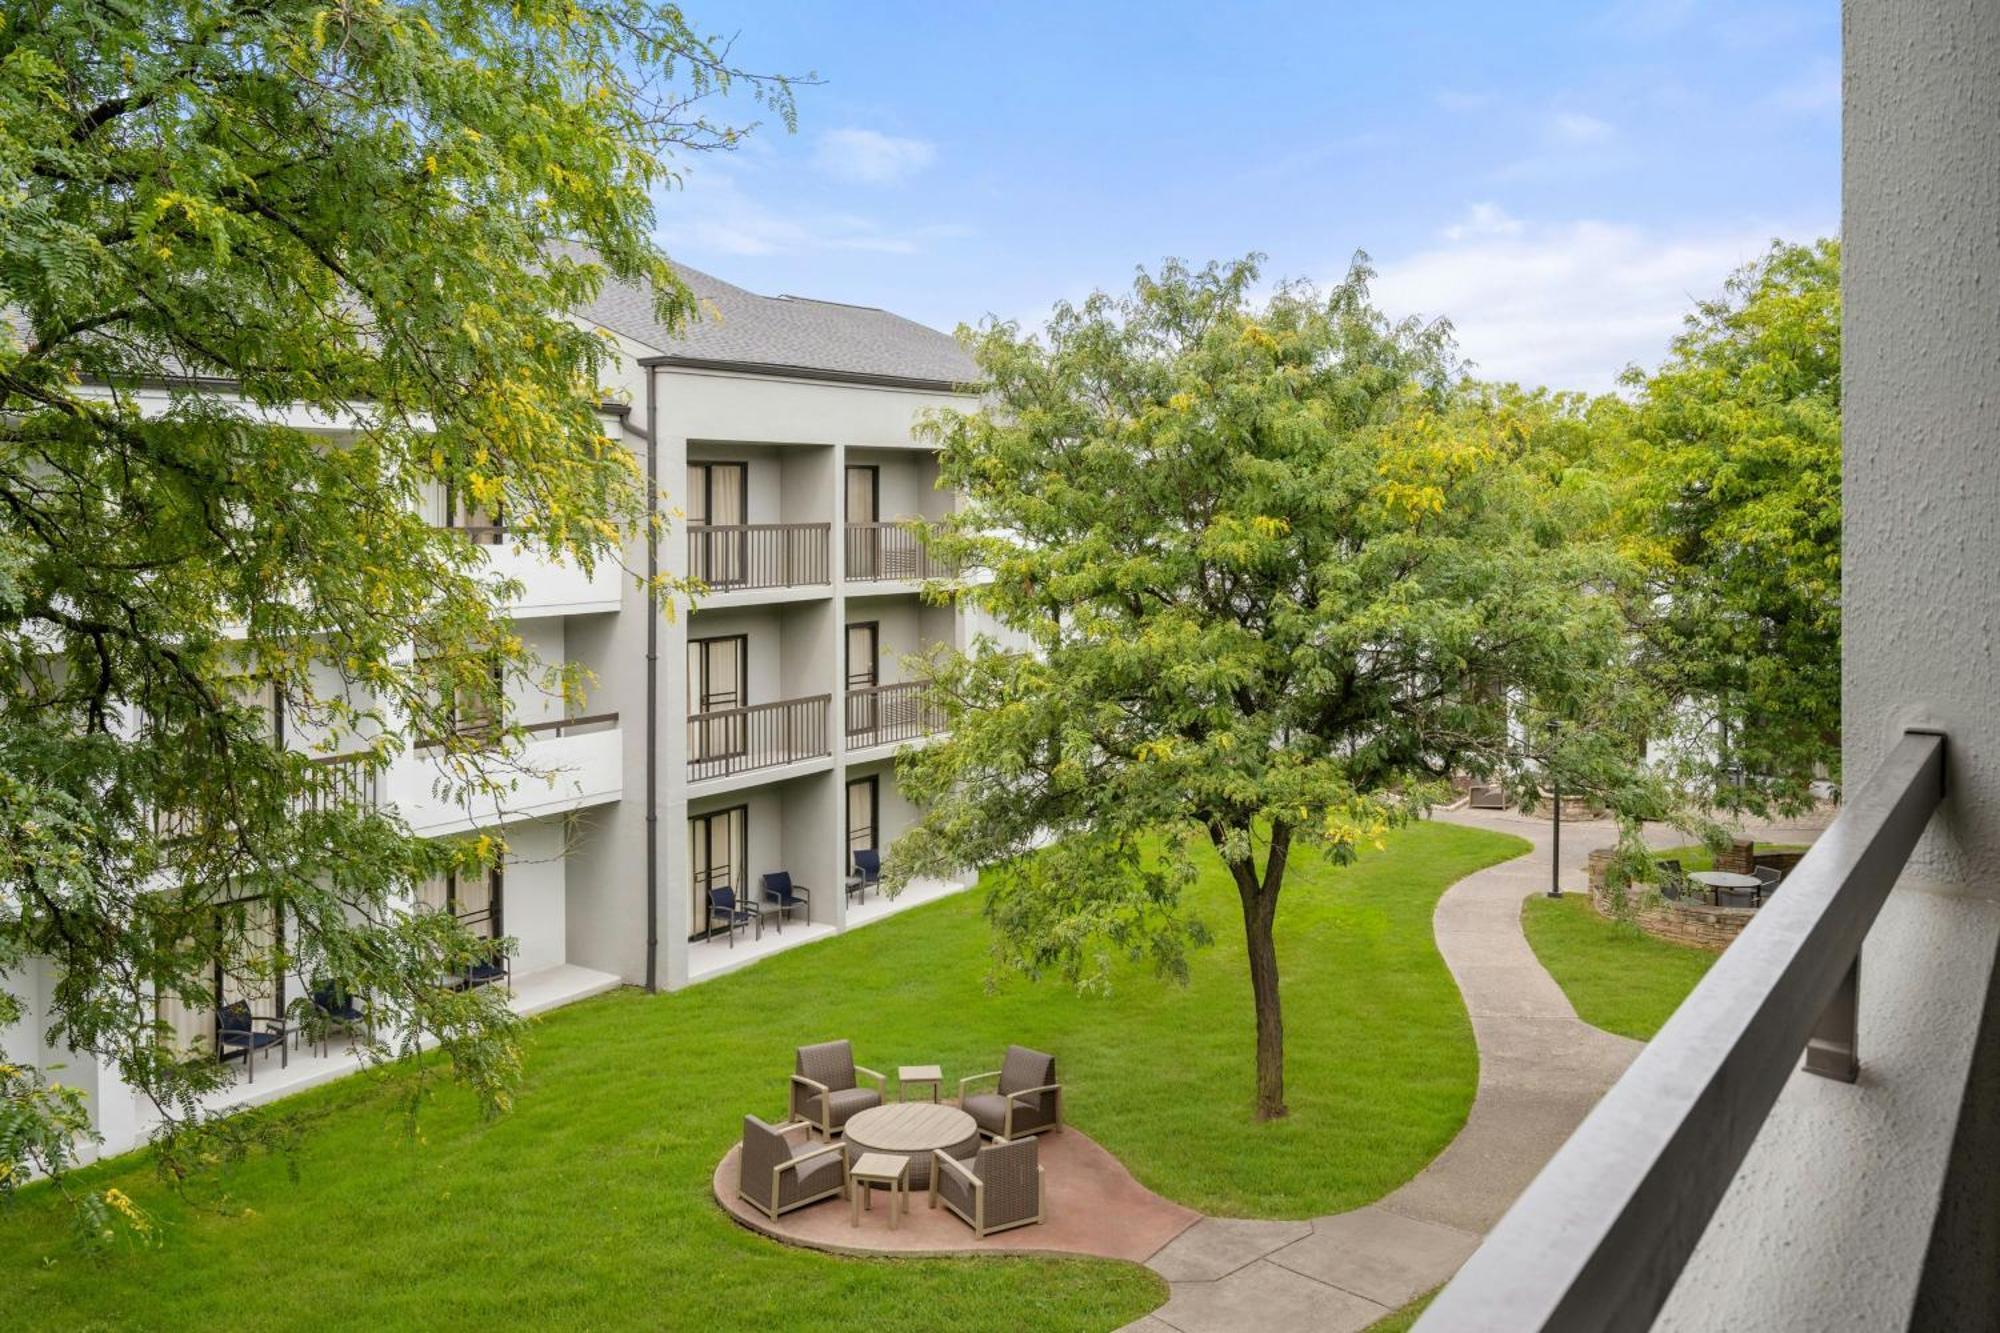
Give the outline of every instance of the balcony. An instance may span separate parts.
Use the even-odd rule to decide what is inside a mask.
[[[609,557],[599,561],[591,573],[521,543],[501,524],[447,524],[445,528],[482,550],[493,573],[520,584],[520,593],[506,604],[506,611],[517,618],[615,611],[619,609],[621,594],[617,559]]]
[[[694,525],[688,526],[688,573],[715,593],[799,587],[830,586],[830,523],[778,523],[774,524]]]
[[[1941,733],[1911,730],[1845,803],[1837,819],[1786,880],[1784,892],[1764,907],[1439,1296],[1418,1327],[1427,1330],[1646,1328],[1663,1308],[1800,1061],[1804,1072],[1848,1085],[1860,1078],[1860,947],[1945,794],[1946,740]],[[1816,1159],[1843,1173],[1854,1164],[1823,1150]],[[1814,1118],[1824,1132],[1829,1107],[1822,1102]],[[1800,1214],[1807,1233],[1827,1224]],[[1886,941],[1876,942],[1869,957],[1887,957]],[[1942,951],[1927,940],[1929,966]]]
[[[699,782],[757,770],[776,768],[831,755],[828,720],[831,695],[821,695],[693,714],[688,717],[688,781]]]
[[[917,739],[938,733],[944,729],[943,711],[927,698],[921,682],[902,682],[847,690],[845,705],[845,733],[851,750]]]
[[[434,756],[422,745],[398,759],[380,779],[384,803],[392,803],[414,832],[427,836],[439,836],[513,821],[545,817],[619,800],[622,796],[623,740],[617,712],[539,722],[523,728],[523,742],[518,750],[498,757],[519,767],[511,788],[499,794],[486,793],[468,798],[457,792],[439,789],[444,777]]]
[[[932,555],[919,531],[906,522],[847,523],[844,544],[846,582],[909,582],[952,577],[956,571],[944,561]]]

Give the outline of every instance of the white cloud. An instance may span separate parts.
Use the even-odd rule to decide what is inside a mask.
[[[1518,235],[1524,224],[1508,215],[1499,205],[1489,202],[1472,204],[1464,221],[1445,226],[1441,234],[1448,241],[1463,241],[1471,238]]]
[[[955,224],[889,224],[863,214],[791,204],[772,207],[750,193],[726,170],[687,176],[684,188],[664,195],[659,204],[659,235],[671,254],[679,251],[736,256],[763,256],[833,251],[854,251],[897,254],[917,253],[935,241],[969,235],[971,229]]]
[[[815,165],[826,174],[842,180],[872,184],[896,183],[918,173],[931,164],[936,155],[934,145],[924,140],[891,136],[867,129],[845,128],[822,133],[817,143],[814,157]]]
[[[1475,375],[1594,392],[1613,389],[1617,375],[1627,364],[1657,365],[1696,301],[1718,294],[1731,271],[1761,253],[1775,234],[1806,238],[1824,230],[1753,225],[1671,232],[1597,220],[1531,222],[1513,218],[1491,204],[1474,205],[1465,219],[1441,230],[1437,244],[1380,265],[1374,297],[1389,313],[1451,320],[1461,354],[1473,362]]]
[[[1553,116],[1549,124],[1549,135],[1556,143],[1575,146],[1601,145],[1614,137],[1615,132],[1612,126],[1599,118],[1578,112],[1563,112]]]

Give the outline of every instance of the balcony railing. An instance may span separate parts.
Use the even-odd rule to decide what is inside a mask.
[[[848,523],[845,534],[845,577],[848,582],[939,579],[951,577],[955,572],[946,562],[932,555],[918,532],[904,523]]]
[[[830,523],[787,523],[783,524],[689,525],[689,575],[716,591],[830,584]]]
[[[933,734],[944,729],[943,711],[928,700],[920,682],[902,682],[852,689],[847,692],[845,706],[845,733],[851,745],[857,748],[912,739]]]
[[[445,530],[459,535],[475,545],[497,546],[506,544],[508,537],[508,530],[501,524],[445,524]]]
[[[379,805],[379,774],[370,764],[367,754],[339,754],[313,757],[310,780],[304,788],[293,796],[294,813],[312,812],[317,813],[348,806],[372,810]]]
[[[1940,734],[1908,731],[1770,900],[1502,1220],[1416,1326],[1424,1333],[1452,1330],[1641,1329],[1652,1325],[1804,1049],[1806,1071],[1850,1082],[1856,1079],[1859,952],[1865,936],[1944,793],[1946,739]]]
[[[830,755],[828,716],[831,695],[823,695],[693,714],[688,719],[688,780],[698,781]]]

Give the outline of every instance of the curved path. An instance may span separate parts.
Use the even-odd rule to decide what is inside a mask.
[[[1230,1330],[1322,1330],[1337,1333],[1359,1330],[1447,1281],[1639,1051],[1640,1043],[1585,1024],[1534,955],[1520,927],[1521,901],[1550,884],[1549,823],[1511,813],[1461,810],[1437,818],[1523,836],[1535,845],[1529,854],[1474,873],[1446,890],[1434,913],[1435,938],[1470,1012],[1480,1059],[1478,1088],[1467,1121],[1453,1142],[1410,1182],[1374,1204],[1306,1221],[1204,1219],[1182,1233],[1147,1262],[1172,1284],[1169,1303],[1127,1328],[1144,1333],[1225,1333]],[[1564,888],[1580,891],[1588,852],[1615,840],[1615,826],[1581,821],[1563,825],[1561,868]],[[1755,828],[1761,838],[1810,840],[1818,825]],[[1654,844],[1686,839],[1665,829]]]

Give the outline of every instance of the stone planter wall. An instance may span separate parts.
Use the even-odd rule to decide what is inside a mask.
[[[1720,952],[1728,946],[1756,914],[1756,908],[1714,907],[1699,901],[1671,901],[1660,896],[1653,884],[1639,886],[1634,893],[1636,910],[1629,914],[1634,923],[1651,935]],[[1775,868],[1789,875],[1803,857],[1803,852],[1757,852],[1752,841],[1740,838],[1727,852],[1716,857],[1716,868],[1751,874],[1756,866]],[[1587,862],[1587,878],[1594,907],[1607,918],[1617,918],[1607,874],[1612,855],[1611,849],[1592,850]]]

